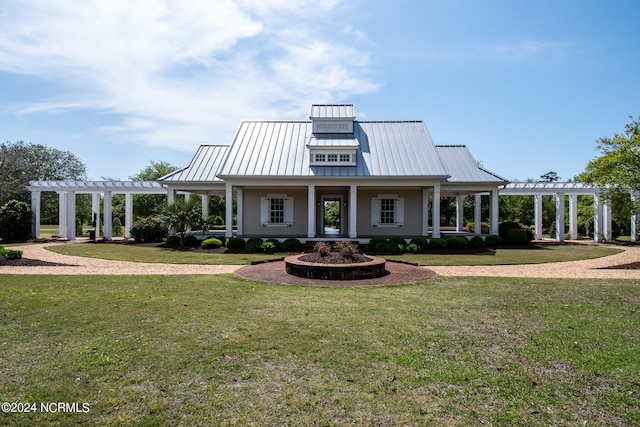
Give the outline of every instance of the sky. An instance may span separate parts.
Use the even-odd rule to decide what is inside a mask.
[[[640,117],[640,1],[634,0],[213,0],[168,1],[164,0],[17,0],[0,0],[0,140],[12,142],[21,140],[71,152],[87,165],[89,179],[129,179],[154,161],[165,161],[178,167],[187,165],[200,144],[230,143],[242,119],[308,119],[311,103],[353,103],[359,120],[424,120],[436,144],[465,144],[483,167],[511,181],[535,179],[552,170],[566,181],[583,171],[589,161],[600,154],[595,144],[598,138],[624,132],[629,116]]]

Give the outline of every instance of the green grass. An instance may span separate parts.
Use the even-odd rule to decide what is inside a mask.
[[[409,286],[365,288],[312,288],[272,285],[248,281],[235,276],[3,276],[0,299],[0,391],[3,402],[87,402],[90,413],[24,414],[0,413],[0,425],[459,425],[640,425],[640,288],[637,281],[607,280],[557,280],[494,278],[438,278]]]
[[[612,247],[572,244],[552,245],[534,249],[513,249],[499,248],[494,252],[484,252],[476,254],[417,254],[396,256],[392,255],[384,258],[415,262],[421,265],[442,266],[503,265],[534,264],[554,262],[573,261],[603,257],[622,252],[622,250]]]
[[[46,247],[52,251],[61,254],[113,260],[157,263],[180,264],[228,265],[240,265],[249,264],[253,261],[282,258],[282,255],[252,254],[220,254],[197,252],[192,252],[165,248],[117,244],[76,243]]]

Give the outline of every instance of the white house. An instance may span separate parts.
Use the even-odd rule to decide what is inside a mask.
[[[462,203],[464,196],[475,195],[475,233],[480,234],[480,195],[489,193],[491,202],[490,233],[498,233],[498,193],[508,182],[499,176],[480,167],[465,145],[435,145],[423,121],[358,121],[352,104],[338,105],[312,105],[309,121],[282,120],[243,121],[230,145],[202,145],[189,165],[160,179],[160,183],[168,188],[170,202],[178,191],[204,195],[221,194],[226,195],[226,218],[233,218],[233,196],[237,197],[236,228],[235,235],[243,237],[295,237],[304,240],[330,236],[364,240],[378,236],[416,237],[421,236],[440,237],[440,223],[429,218],[440,218],[440,196],[458,196],[458,228],[462,227]],[[339,229],[328,230],[324,223],[324,208],[330,203],[339,209]],[[227,219],[225,235],[233,236],[233,223]]]

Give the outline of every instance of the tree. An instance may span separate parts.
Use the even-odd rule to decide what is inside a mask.
[[[166,204],[166,195],[134,195],[133,200],[135,208],[134,217],[143,217],[150,216],[157,212],[158,207]],[[178,168],[165,161],[155,161],[151,160],[148,165],[137,174],[129,177],[133,181],[154,181],[174,171]]]
[[[31,210],[28,204],[24,202],[16,200],[12,200],[0,207],[0,239],[9,240],[24,240],[30,237],[31,233]]]
[[[200,222],[202,214],[200,204],[191,198],[187,203],[182,199],[177,199],[176,201],[165,207],[163,215],[168,226],[176,232],[180,236],[181,244],[183,244],[186,233],[189,229]]]
[[[560,181],[561,178],[558,175],[555,171],[550,171],[540,176],[540,178],[539,182],[551,183]]]

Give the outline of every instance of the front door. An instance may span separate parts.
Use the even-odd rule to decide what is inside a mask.
[[[322,234],[325,236],[333,236],[337,237],[343,235],[343,221],[342,202],[341,197],[331,197],[327,196],[322,198]]]

